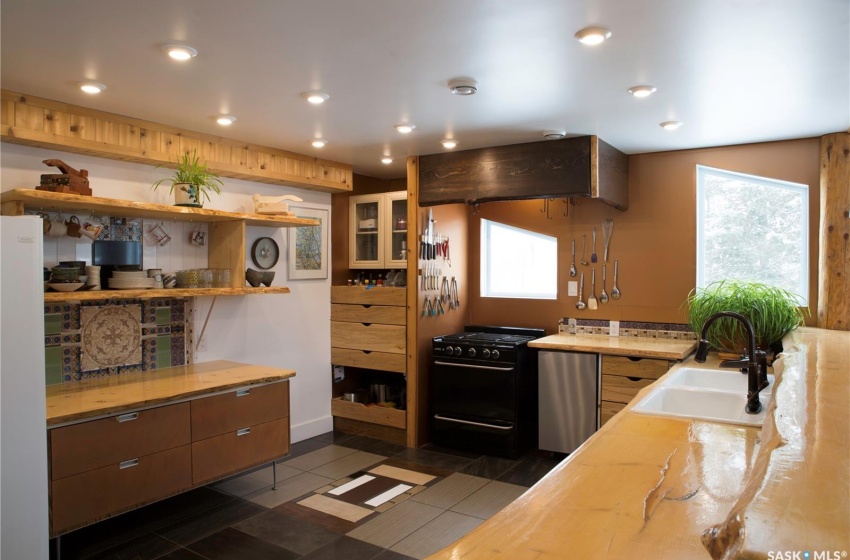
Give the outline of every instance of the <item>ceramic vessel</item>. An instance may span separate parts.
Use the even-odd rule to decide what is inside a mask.
[[[259,271],[249,268],[246,271],[246,281],[253,287],[258,287],[262,284],[268,287],[270,287],[276,271]]]
[[[198,186],[187,183],[176,183],[173,185],[175,200],[175,206],[202,207]]]

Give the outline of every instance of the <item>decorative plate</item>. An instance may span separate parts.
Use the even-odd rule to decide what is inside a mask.
[[[261,237],[256,240],[253,245],[251,251],[251,257],[255,265],[264,270],[272,268],[278,261],[279,257],[279,248],[276,242],[270,237]]]

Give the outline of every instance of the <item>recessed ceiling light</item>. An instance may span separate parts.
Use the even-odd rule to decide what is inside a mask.
[[[654,86],[648,85],[642,85],[638,86],[634,86],[627,91],[637,98],[644,98],[649,96],[657,90]]]
[[[478,90],[478,82],[474,80],[465,78],[459,78],[449,82],[449,88],[452,93],[456,95],[465,96],[474,95]]]
[[[602,27],[591,26],[582,29],[575,34],[575,37],[582,43],[588,45],[598,45],[610,37],[612,33],[607,29]]]
[[[451,139],[445,139],[441,141],[442,146],[447,149],[451,149],[455,148],[458,144],[457,140]]]
[[[318,105],[323,103],[329,99],[330,95],[322,92],[305,92],[300,95],[305,99],[312,104]]]
[[[198,51],[188,46],[171,44],[172,45],[163,45],[162,50],[171,58],[178,61],[186,61],[197,56]]]
[[[559,130],[548,130],[543,132],[544,138],[548,140],[553,140],[560,139],[564,138],[566,134],[565,131]]]
[[[78,82],[79,87],[82,91],[89,94],[97,94],[108,88],[103,84],[99,83],[90,81]]]
[[[382,163],[388,165],[392,163],[393,162],[393,158],[389,157],[383,157],[381,160]]]
[[[328,143],[327,140],[321,139],[316,139],[312,141],[312,146],[316,148],[321,148],[325,146]]]
[[[415,124],[405,123],[395,124],[394,127],[399,133],[406,134],[410,133],[415,128]]]
[[[666,130],[673,131],[681,127],[684,123],[680,121],[667,121],[660,123],[660,126]]]
[[[237,120],[235,116],[229,115],[221,115],[216,118],[216,122],[220,125],[224,126],[228,126],[232,124]]]

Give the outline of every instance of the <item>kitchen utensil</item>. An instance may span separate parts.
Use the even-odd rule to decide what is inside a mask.
[[[575,239],[572,239],[572,257],[570,269],[570,277],[575,277],[577,273],[576,267],[575,264],[575,253],[576,255],[575,246]]]
[[[65,222],[67,229],[67,235],[70,237],[80,238],[81,236],[80,230],[81,226],[79,220],[76,216],[71,216],[69,220]]]
[[[605,289],[606,283],[606,266],[607,265],[603,264],[602,269],[602,290],[600,296],[600,303],[604,304],[608,303],[609,299]]]
[[[582,310],[586,308],[587,306],[583,300],[583,294],[584,275],[583,271],[580,275],[579,290],[579,299],[576,304],[576,309]]]
[[[585,259],[587,238],[586,234],[583,234],[583,238],[582,255],[580,262],[583,266],[587,266],[589,264],[588,263]]]
[[[606,219],[602,221],[603,239],[604,250],[603,255],[603,261],[607,262],[609,245],[614,225],[613,220],[611,219]]]
[[[595,296],[595,267],[592,271],[591,292],[587,302],[587,305],[590,310],[596,310],[598,306],[597,305],[597,300]]]
[[[592,247],[591,262],[595,264],[598,260],[596,251],[597,231],[597,227],[592,227],[592,239],[593,243]]]
[[[615,259],[614,264],[614,269],[613,284],[611,296],[612,300],[619,300],[621,293],[617,286],[618,259]]]

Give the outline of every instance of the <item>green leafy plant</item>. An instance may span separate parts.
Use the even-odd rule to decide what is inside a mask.
[[[191,154],[187,152],[183,154],[181,158],[176,161],[177,165],[174,175],[170,178],[162,179],[154,183],[151,188],[155,190],[164,182],[171,181],[171,187],[168,193],[173,194],[175,185],[183,183],[192,185],[195,190],[194,202],[201,204],[203,198],[210,200],[209,190],[220,195],[223,183],[218,174],[209,169],[206,162],[201,163],[196,149]],[[190,197],[193,195],[190,190]]]
[[[761,348],[777,348],[785,334],[803,324],[805,317],[809,315],[809,307],[798,307],[799,297],[783,289],[760,283],[735,280],[723,280],[691,291],[686,302],[689,308],[688,323],[699,338],[704,325],[711,316],[722,311],[733,311],[745,316],[752,324],[755,332],[757,345]],[[747,334],[740,322],[725,317],[713,322],[705,337],[714,348],[722,351],[739,352],[746,347]]]

